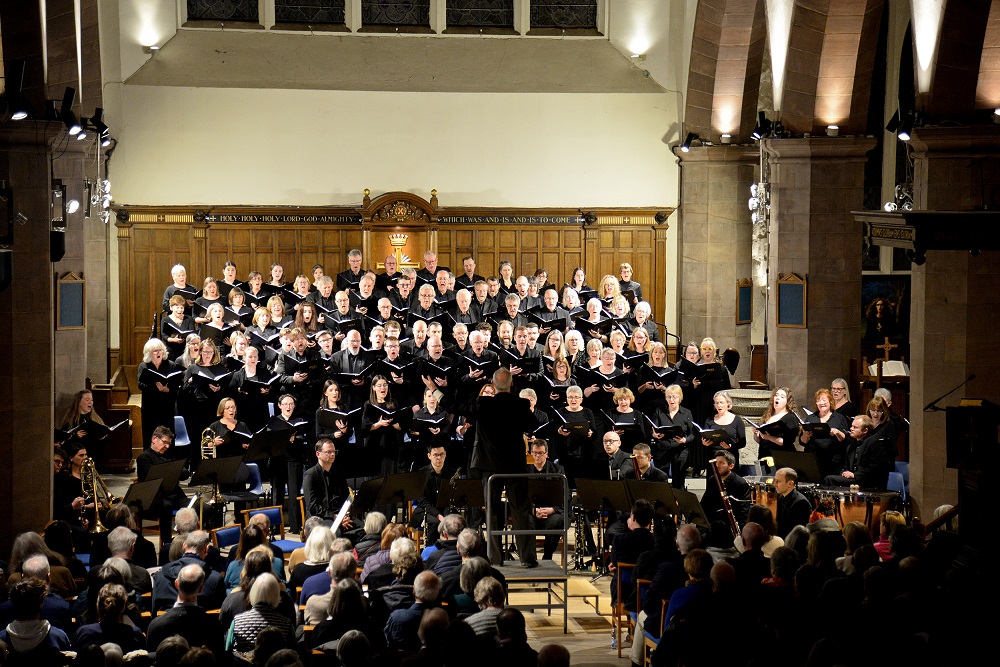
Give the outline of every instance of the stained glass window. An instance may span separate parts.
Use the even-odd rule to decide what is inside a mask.
[[[514,18],[513,0],[447,0],[447,10],[446,19],[448,27],[486,27],[513,28]]]
[[[325,24],[345,24],[345,0],[275,0],[275,23],[284,23]]]
[[[259,20],[257,0],[187,0],[188,20],[205,20],[255,22]]]
[[[361,6],[362,20],[362,25],[399,26],[429,26],[429,8],[430,0],[362,0]]]
[[[530,24],[532,29],[539,28],[557,28],[564,29],[595,28],[597,23],[597,0],[530,0]]]

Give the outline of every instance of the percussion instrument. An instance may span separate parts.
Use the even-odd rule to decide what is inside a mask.
[[[900,495],[897,491],[852,490],[848,487],[837,487],[833,488],[815,488],[810,491],[815,502],[828,498],[832,499],[835,511],[835,516],[842,527],[851,522],[858,521],[865,524],[870,530],[878,526],[881,513],[890,509],[899,502]]]

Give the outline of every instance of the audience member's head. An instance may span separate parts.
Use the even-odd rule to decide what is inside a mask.
[[[395,578],[399,583],[410,584],[422,569],[422,560],[414,542],[410,538],[400,537],[393,542],[390,548],[390,560],[392,564],[392,571]]]
[[[459,535],[466,527],[466,522],[464,516],[457,514],[448,514],[440,524],[440,530],[442,539],[456,539]]]
[[[449,618],[447,613],[441,607],[437,607],[424,611],[418,630],[418,637],[422,647],[432,650],[438,651],[444,648],[446,644],[446,634],[449,624]]]
[[[570,654],[567,648],[560,644],[552,643],[544,645],[539,651],[537,663],[538,667],[569,667],[571,663],[570,658]]]
[[[801,564],[801,561],[796,551],[788,547],[782,546],[776,548],[772,553],[770,561],[772,577],[788,585],[793,583],[795,575]]]
[[[763,546],[768,542],[768,538],[763,528],[758,524],[754,522],[749,522],[744,525],[742,532],[742,538],[743,544],[747,551],[761,550]]]
[[[418,573],[414,579],[413,590],[416,601],[426,603],[432,603],[436,602],[441,592],[441,581],[437,574],[429,570]]]
[[[206,647],[203,646],[191,647],[188,652],[181,658],[179,665],[183,667],[216,667],[216,658],[212,651]]]
[[[22,578],[11,586],[9,593],[9,599],[11,603],[14,619],[20,621],[34,620],[39,617],[44,599],[47,593],[47,585],[38,579],[30,578]]]
[[[357,562],[353,554],[349,551],[344,551],[333,554],[330,558],[327,570],[331,578],[335,583],[345,579],[353,579],[356,573],[357,567]]]
[[[500,641],[508,641],[516,643],[526,643],[527,639],[524,615],[519,610],[512,608],[505,608],[498,615],[496,619],[497,631],[497,636]]]
[[[462,558],[465,559],[483,555],[484,547],[484,543],[480,535],[472,529],[467,528],[459,533],[457,545],[457,549]]]
[[[304,547],[304,555],[307,562],[314,563],[323,563],[328,561],[330,557],[330,550],[334,537],[333,533],[327,526],[321,526],[314,529],[307,540]]]
[[[735,569],[732,564],[725,560],[721,560],[713,564],[710,573],[710,578],[712,582],[714,592],[719,593],[725,593],[730,591],[735,587],[736,581],[736,574]]]
[[[376,511],[372,511],[367,514],[365,518],[364,529],[366,535],[380,535],[385,528],[388,522],[384,514]]]
[[[364,633],[359,630],[349,630],[342,635],[339,641],[337,651],[337,657],[343,667],[360,667],[366,664],[371,654],[371,645]]]
[[[182,635],[173,635],[161,641],[155,651],[156,661],[155,663],[157,667],[172,667],[178,664],[183,656],[187,653],[190,648],[188,641]]]
[[[769,540],[777,534],[777,529],[774,516],[768,507],[761,505],[752,505],[748,511],[747,521],[756,523],[763,528]]]
[[[283,632],[276,627],[266,627],[258,633],[254,643],[253,660],[254,667],[264,667],[271,657],[286,646],[286,638]]]
[[[694,549],[700,547],[701,543],[701,536],[696,526],[689,523],[683,525],[678,529],[676,540],[677,546],[681,554],[685,555]]]
[[[499,581],[492,576],[488,576],[480,580],[477,584],[474,590],[474,598],[481,610],[492,608],[502,608],[504,601],[504,593],[503,588]]]
[[[460,587],[462,591],[471,596],[474,594],[475,588],[479,581],[486,577],[491,575],[491,567],[489,561],[482,557],[476,556],[468,559],[464,561],[461,567],[459,578]]]
[[[710,579],[711,571],[714,561],[710,553],[703,549],[693,549],[684,557],[684,568],[691,580],[706,580]]]

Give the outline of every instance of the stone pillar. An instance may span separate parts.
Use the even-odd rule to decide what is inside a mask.
[[[51,508],[53,420],[53,347],[54,327],[53,304],[54,280],[50,255],[50,141],[62,128],[56,123],[24,121],[4,125],[0,131],[0,177],[13,191],[13,212],[22,214],[26,221],[14,223],[11,284],[0,293],[0,553],[7,554],[15,535],[26,530],[41,530],[49,518]]]
[[[742,278],[752,279],[751,248],[752,225],[747,204],[751,184],[755,182],[759,153],[755,146],[692,147],[688,153],[681,153],[680,222],[678,234],[680,247],[680,335],[683,342],[712,337],[720,349],[734,348],[742,355],[736,378],[750,379],[751,353],[750,324],[736,325],[736,283]]]
[[[1000,358],[997,354],[996,312],[1000,312],[1000,252],[985,252],[975,258],[965,251],[928,251],[925,264],[912,266],[910,429],[910,490],[923,520],[928,521],[935,506],[957,503],[958,472],[945,467],[946,412],[923,413],[921,408],[976,373],[976,379],[940,403],[941,407],[957,405],[962,397],[985,398],[1000,404]],[[997,191],[1000,181],[992,166],[1000,155],[1000,127],[924,128],[914,132],[912,143],[914,163],[914,208],[918,210],[972,210],[986,206],[994,210],[999,202],[982,199]]]
[[[769,274],[769,298],[767,320],[769,386],[788,386],[800,405],[808,406],[815,390],[828,386],[832,378],[849,376],[851,358],[857,356],[860,343],[862,231],[850,212],[862,208],[865,155],[875,146],[875,139],[843,137],[814,137],[799,139],[772,139],[765,142],[770,167],[771,187],[771,216]],[[791,272],[807,279],[806,328],[777,327],[777,280]]]

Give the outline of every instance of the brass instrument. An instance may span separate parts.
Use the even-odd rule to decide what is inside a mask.
[[[201,457],[213,459],[216,458],[215,433],[209,428],[205,428],[201,435],[201,440],[200,444],[201,448]]]
[[[94,502],[94,518],[90,525],[89,533],[104,533],[108,530],[102,523],[100,517],[100,509],[102,505],[109,508],[122,500],[114,496],[102,478],[96,470],[96,465],[92,457],[86,457],[81,467],[81,475],[82,493],[85,505]]]

